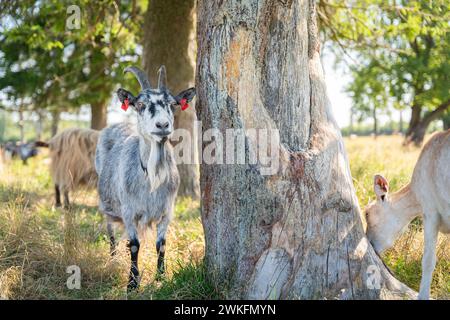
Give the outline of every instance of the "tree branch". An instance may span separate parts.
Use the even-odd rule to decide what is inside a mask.
[[[450,106],[450,99],[446,101],[445,101],[434,110],[431,112],[427,113],[424,117],[423,121],[428,123],[436,119],[441,114],[447,110]]]

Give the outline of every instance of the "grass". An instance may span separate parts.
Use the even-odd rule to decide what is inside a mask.
[[[112,260],[109,256],[109,244],[103,217],[97,212],[95,192],[80,191],[71,196],[74,204],[68,211],[53,208],[53,188],[48,172],[46,155],[42,155],[30,160],[28,166],[22,166],[21,161],[14,161],[4,166],[0,179],[0,298],[7,299],[212,299],[226,297],[223,289],[208,281],[206,268],[203,263],[204,243],[198,202],[183,198],[177,200],[175,217],[168,231],[166,255],[167,275],[162,281],[155,281],[156,258],[154,232],[144,239],[140,255],[141,287],[138,292],[128,295],[126,289],[129,260],[124,240],[120,242],[118,253]],[[390,180],[391,190],[396,190],[410,179],[414,165],[419,154],[419,149],[402,149],[400,136],[374,138],[367,137],[345,140],[357,194],[362,208],[373,198],[372,185],[373,173],[381,173]],[[419,221],[414,223],[389,252],[382,258],[400,280],[417,290],[420,282],[423,229]],[[450,254],[448,237],[440,237],[437,267],[433,278],[432,295],[439,299],[450,299]],[[65,284],[69,276],[65,269],[72,264],[81,267],[81,290],[69,290]]]
[[[125,288],[128,280],[129,259],[125,241],[120,242],[118,253],[113,260],[109,255],[109,242],[103,217],[97,212],[95,192],[80,191],[72,195],[73,207],[68,211],[53,208],[53,187],[49,177],[45,155],[30,160],[28,166],[23,166],[20,161],[14,161],[4,166],[0,181],[0,298],[7,299],[156,299],[210,299],[222,297],[220,291],[207,281],[203,263],[204,241],[199,209],[199,203],[187,198],[178,199],[175,212],[175,218],[168,231],[166,250],[167,277],[161,281],[155,281],[156,262],[155,241],[153,233],[141,242],[140,269],[142,276],[141,288],[139,292],[128,296]],[[66,268],[72,264],[81,267],[81,290],[67,290],[66,282],[70,274],[66,273]]]

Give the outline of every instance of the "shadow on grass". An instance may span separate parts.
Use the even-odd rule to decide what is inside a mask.
[[[12,185],[8,185],[0,184],[0,202],[5,203],[11,203],[9,202],[15,203],[19,202],[23,204],[32,205],[34,204],[42,198],[42,195],[36,192],[28,191],[23,189],[18,186]]]
[[[210,281],[205,263],[203,261],[197,262],[191,261],[187,263],[183,262],[179,262],[176,270],[170,278],[164,278],[160,281],[156,281],[156,280],[144,287],[142,292],[132,294],[129,298],[134,299],[159,299],[164,300],[173,299],[178,300],[183,299],[194,300],[204,300],[221,299],[225,298],[224,292],[222,292]]]

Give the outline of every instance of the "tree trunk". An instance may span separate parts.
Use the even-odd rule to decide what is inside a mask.
[[[411,134],[414,129],[419,123],[421,119],[421,115],[422,107],[417,104],[413,104],[412,108],[411,109],[411,115],[409,123],[408,128],[405,134],[405,137],[407,137]]]
[[[402,135],[403,131],[403,110],[400,110],[399,113],[399,131]]]
[[[405,141],[405,145],[411,144],[411,143],[415,145],[413,146],[419,147],[422,145],[429,123],[419,122],[415,127],[411,128],[411,132],[406,136]]]
[[[206,243],[205,254],[207,264],[216,281],[225,281],[230,284],[229,298],[291,298],[314,299],[330,298],[371,299],[413,296],[413,292],[391,275],[366,239],[361,216],[340,131],[332,116],[320,60],[314,1],[228,0],[200,0],[198,9],[197,112],[204,129],[215,128],[225,136],[227,128],[245,130],[245,165],[201,164],[202,216]],[[247,160],[263,145],[248,129],[273,129],[271,137],[279,133],[280,142],[270,148],[276,152],[270,159],[275,163],[279,154],[279,166],[274,175],[268,175],[261,157],[254,165]]]
[[[450,129],[450,112],[448,112],[442,117],[443,125],[444,130],[446,130]]]
[[[20,108],[18,112],[19,114],[19,120],[18,124],[20,132],[20,141],[22,145],[25,141],[24,124],[24,115],[22,110]]]
[[[374,105],[373,112],[373,122],[374,120],[373,133],[376,138],[378,134],[378,124],[377,119],[376,108]]]
[[[352,107],[350,110],[350,118],[349,133],[350,135],[353,134],[354,128],[354,110]]]
[[[438,107],[421,118],[419,113],[419,120],[412,121],[414,120],[412,119],[418,117],[414,115],[414,106],[413,109],[412,115],[411,117],[410,126],[405,137],[405,145],[412,143],[416,146],[421,146],[423,142],[427,130],[431,122],[437,119],[445,112],[449,109],[450,105],[450,99],[440,104]]]
[[[51,112],[52,117],[51,124],[51,135],[52,137],[56,135],[58,133],[58,129],[60,118],[60,112],[56,110]]]
[[[106,127],[107,121],[107,109],[105,104],[103,103],[100,103],[96,104],[91,104],[91,129],[98,130],[100,130]]]
[[[38,118],[35,129],[36,129],[36,140],[41,140],[43,131],[43,119],[44,117],[43,112],[42,110],[38,110],[37,109],[36,114]]]
[[[195,0],[150,0],[145,18],[144,35],[144,49],[143,58],[144,68],[151,80],[152,85],[157,85],[157,72],[159,67],[164,64],[167,70],[168,88],[175,94],[194,85],[195,51]],[[181,179],[178,195],[183,196],[189,196],[199,199],[199,172],[198,164],[179,164],[178,168]],[[196,141],[194,125],[196,119],[195,110],[193,106],[184,111],[178,110],[175,114],[175,128],[187,129],[190,133],[192,141]],[[197,147],[193,147],[191,151],[192,163],[197,163],[198,155]]]

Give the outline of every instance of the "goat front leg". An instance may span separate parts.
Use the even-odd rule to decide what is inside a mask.
[[[419,294],[418,298],[421,300],[425,300],[429,299],[433,272],[436,264],[436,248],[438,233],[438,222],[436,218],[438,214],[434,214],[431,216],[424,216],[424,253],[422,259],[422,275]]]
[[[138,288],[139,286],[139,281],[138,256],[139,252],[140,244],[138,237],[137,231],[131,219],[127,220],[129,221],[124,221],[127,232],[129,237],[129,241],[128,246],[130,251],[131,263],[129,276],[129,280],[127,290],[129,292]]]
[[[158,224],[157,226],[157,230],[156,249],[158,257],[157,264],[157,277],[161,277],[165,272],[165,266],[164,259],[165,255],[166,235],[167,229],[170,222],[170,216],[166,215],[164,215],[161,220]]]

